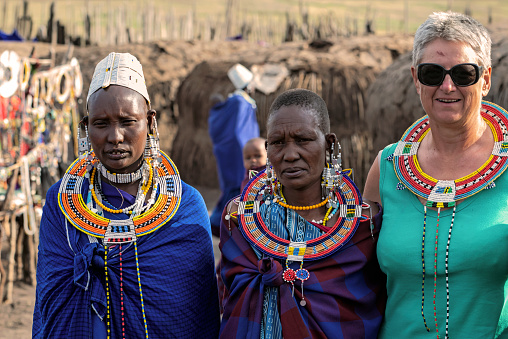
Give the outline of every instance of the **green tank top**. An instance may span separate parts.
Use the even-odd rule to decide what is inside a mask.
[[[449,337],[453,339],[474,338],[508,338],[508,175],[506,170],[494,183],[491,188],[485,189],[461,202],[457,206],[449,247],[448,270],[449,282]],[[434,259],[437,218],[437,210],[427,209],[424,259],[425,260],[424,315],[430,332],[427,332],[422,315],[422,241],[424,218],[424,206],[413,193],[399,183],[389,156],[394,154],[396,143],[384,148],[380,161],[380,193],[383,210],[383,225],[380,233],[377,251],[380,267],[387,276],[387,288],[388,298],[384,321],[378,338],[436,338],[436,322],[434,316]],[[449,208],[440,212],[437,250],[436,311],[437,327],[441,338],[445,338],[447,305],[445,270],[445,256],[453,209]]]

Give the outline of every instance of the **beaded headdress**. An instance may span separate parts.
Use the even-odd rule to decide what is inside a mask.
[[[87,97],[87,104],[91,95],[101,88],[106,88],[112,85],[117,85],[129,88],[139,93],[150,103],[142,68],[141,64],[136,57],[128,53],[119,53],[111,52],[108,56],[100,61],[97,65],[94,72]]]

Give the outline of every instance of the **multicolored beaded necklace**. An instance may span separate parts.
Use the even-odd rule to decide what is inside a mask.
[[[491,156],[478,170],[464,177],[454,180],[440,180],[432,178],[421,170],[417,157],[417,152],[421,142],[430,130],[429,121],[427,115],[417,121],[406,131],[397,145],[394,154],[390,158],[393,162],[395,172],[400,182],[414,194],[426,200],[424,207],[424,217],[422,243],[422,303],[421,312],[426,330],[430,332],[424,313],[425,261],[424,257],[425,247],[425,236],[427,213],[427,207],[437,207],[437,219],[434,255],[434,320],[438,339],[440,338],[438,327],[436,304],[438,240],[439,222],[441,208],[453,207],[452,217],[448,235],[445,258],[445,273],[447,304],[445,338],[448,338],[449,308],[449,287],[448,264],[450,241],[455,218],[457,201],[470,197],[484,189],[492,186],[494,181],[508,168],[508,112],[501,107],[490,102],[482,101],[481,112],[482,117],[491,130],[494,137],[494,145]]]
[[[152,187],[152,195],[146,208],[129,208],[117,210],[107,207],[98,199],[94,184],[94,179],[99,163],[92,152],[81,159],[76,160],[69,168],[63,177],[59,190],[58,197],[59,206],[66,219],[79,230],[91,236],[102,239],[105,250],[105,278],[107,305],[106,323],[108,339],[111,335],[110,320],[110,310],[109,283],[107,261],[109,247],[118,244],[120,248],[120,292],[121,308],[123,313],[123,278],[121,253],[123,244],[133,243],[134,247],[141,306],[146,338],[148,338],[148,329],[144,305],[137,249],[137,237],[152,233],[169,221],[176,213],[180,204],[182,191],[178,170],[170,158],[160,150],[160,165],[155,168],[147,161],[149,169],[149,175],[145,183],[140,183],[141,194],[137,194],[144,201],[147,192]],[[88,177],[87,170],[91,172],[89,193],[93,196],[93,201],[103,210],[113,213],[130,213],[130,218],[119,220],[114,220],[106,218],[90,208],[90,202],[86,203],[82,196],[86,196],[83,185]],[[125,337],[125,331],[122,312],[122,337]],[[139,179],[144,180],[143,174]],[[155,200],[155,191],[158,195]],[[91,166],[86,164],[91,161]]]
[[[295,242],[278,237],[270,231],[262,218],[260,211],[260,205],[274,203],[274,199],[282,200],[282,198],[275,198],[271,195],[273,185],[277,178],[268,177],[265,170],[259,173],[245,188],[239,200],[238,209],[239,229],[247,241],[255,248],[268,256],[286,261],[286,268],[283,274],[283,279],[294,287],[294,280],[299,279],[302,285],[302,295],[301,306],[305,306],[306,302],[303,296],[303,282],[309,278],[310,274],[303,266],[303,260],[320,260],[336,252],[354,235],[362,217],[362,198],[357,187],[347,175],[340,175],[341,179],[335,190],[336,201],[333,207],[338,209],[339,213],[338,219],[328,232],[317,238],[304,242]],[[300,268],[296,271],[288,267],[288,261],[300,261]],[[284,206],[279,200],[275,202],[287,208],[297,207],[288,205]],[[323,204],[333,204],[327,198]]]

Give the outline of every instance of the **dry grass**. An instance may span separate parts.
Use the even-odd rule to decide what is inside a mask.
[[[435,11],[450,9],[459,12],[464,12],[468,7],[473,17],[485,24],[489,24],[489,16],[493,25],[502,25],[508,16],[508,1],[500,0],[484,0],[480,1],[466,0],[343,0],[233,0],[234,27],[240,27],[243,22],[281,28],[283,32],[287,12],[296,23],[301,21],[300,2],[308,12],[310,24],[318,25],[319,22],[327,22],[331,20],[339,27],[357,27],[360,34],[364,31],[366,19],[373,20],[375,30],[378,34],[401,32],[412,34],[429,14]],[[84,16],[87,11],[91,14],[101,13],[103,24],[117,20],[118,14],[112,18],[105,14],[111,10],[117,12],[121,10],[126,11],[125,19],[128,26],[137,29],[143,25],[140,13],[152,8],[155,13],[166,19],[171,16],[180,21],[191,13],[196,22],[224,22],[227,0],[153,0],[149,2],[129,0],[56,0],[56,16],[67,28],[70,35],[84,35]],[[0,0],[0,28],[9,31],[15,26],[15,18],[22,15],[22,5],[20,0]],[[49,0],[29,0],[29,12],[34,24],[34,33],[39,26],[45,24],[49,16]]]

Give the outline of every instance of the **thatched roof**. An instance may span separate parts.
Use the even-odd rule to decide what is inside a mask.
[[[234,64],[238,62],[248,67],[270,63],[281,64],[288,68],[290,74],[275,93],[266,95],[258,91],[251,95],[256,101],[258,108],[257,116],[262,136],[265,136],[265,124],[269,106],[280,93],[290,88],[306,88],[317,92],[327,103],[330,114],[332,132],[336,133],[342,145],[345,166],[355,168],[357,183],[362,187],[370,162],[370,150],[372,146],[364,129],[365,121],[364,103],[367,89],[381,71],[389,65],[400,55],[411,49],[412,37],[368,37],[343,38],[333,41],[333,45],[321,44],[325,48],[318,49],[310,47],[308,43],[291,43],[271,48],[241,51],[235,55],[205,61],[198,65],[181,84],[176,97],[179,111],[178,132],[174,141],[172,157],[179,168],[182,178],[188,182],[201,185],[217,186],[217,178],[216,165],[213,157],[211,140],[208,135],[207,117],[210,107],[209,98],[212,93],[219,93],[226,97],[234,89],[225,72]]]

